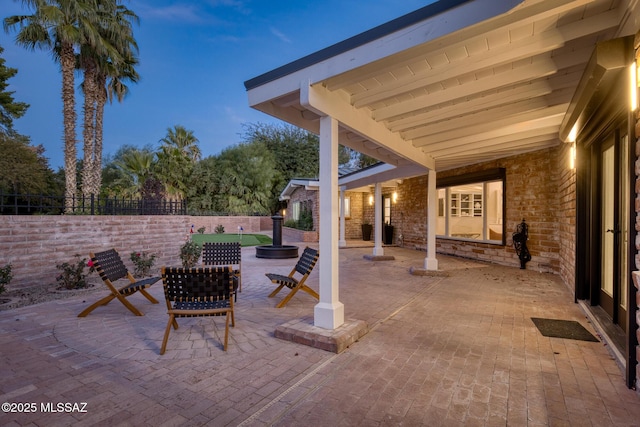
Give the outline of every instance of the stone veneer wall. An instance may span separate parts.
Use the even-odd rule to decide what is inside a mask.
[[[2,215],[0,219],[0,266],[12,263],[13,279],[8,286],[12,289],[40,284],[56,284],[55,278],[60,272],[55,265],[72,261],[75,254],[88,259],[88,253],[116,247],[128,268],[133,269],[133,265],[128,258],[131,251],[148,251],[159,255],[155,266],[170,265],[180,265],[179,250],[187,238],[192,224],[196,230],[204,225],[207,233],[212,233],[218,224],[223,225],[228,233],[234,233],[239,225],[243,227],[245,233],[259,232],[267,223],[263,217],[204,217],[182,216],[87,216],[73,215],[51,216],[22,216]],[[269,218],[268,223],[271,230],[271,222]]]

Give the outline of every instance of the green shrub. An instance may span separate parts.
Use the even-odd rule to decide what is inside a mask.
[[[311,209],[303,208],[300,213],[300,216],[298,222],[298,228],[302,230],[309,231],[313,230],[313,218]]]
[[[199,228],[198,227],[197,232],[200,234],[204,234],[206,230],[206,227],[204,226]]]
[[[223,234],[225,233],[225,229],[223,225],[220,224],[216,226],[215,231],[216,234]]]
[[[86,258],[81,259],[79,254],[76,254],[73,261],[56,265],[56,268],[63,272],[55,278],[59,285],[59,289],[83,289],[88,287],[88,283],[86,280],[87,274],[84,270],[86,266]]]
[[[145,277],[149,276],[150,269],[153,267],[156,258],[156,254],[148,254],[145,252],[133,252],[129,255],[132,262],[133,262],[135,267],[134,272],[134,276],[139,277]]]
[[[184,268],[188,268],[195,267],[200,257],[202,249],[200,245],[196,243],[191,240],[189,240],[181,247],[180,252],[180,257]]]
[[[0,294],[1,294],[6,291],[5,286],[9,284],[13,277],[11,272],[12,270],[12,264],[8,264],[3,267],[0,267]]]
[[[292,219],[291,219],[284,221],[284,225],[285,227],[294,228],[298,228],[298,224],[296,220]]]

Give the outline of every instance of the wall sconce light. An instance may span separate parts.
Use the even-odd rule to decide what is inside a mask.
[[[392,202],[395,203],[397,202],[398,196],[397,192],[395,190],[392,194]]]
[[[573,142],[570,151],[570,169],[574,170],[576,166],[576,144],[577,143]]]
[[[369,197],[368,201],[370,206],[372,206],[374,201],[374,199],[373,195],[369,195]]]
[[[640,82],[638,75],[640,72],[635,61],[629,66],[630,98],[630,107],[631,111],[635,111],[638,107],[638,86]]]
[[[286,215],[286,209],[282,209],[282,216],[285,217]]]

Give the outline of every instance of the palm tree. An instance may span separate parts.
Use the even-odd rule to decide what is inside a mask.
[[[115,162],[115,166],[120,172],[122,176],[115,185],[120,188],[123,196],[134,197],[142,197],[145,182],[153,176],[152,169],[155,157],[154,153],[148,150],[139,150],[136,149],[123,153],[122,158]]]
[[[199,142],[192,131],[188,130],[183,126],[175,124],[174,129],[168,128],[166,136],[159,141],[164,145],[162,146],[177,148],[179,153],[180,153],[194,162],[200,160],[201,154],[200,150],[197,144]]]
[[[98,95],[96,111],[94,157],[92,184],[94,185],[93,189],[93,194],[98,194],[102,185],[102,158],[103,136],[103,127],[104,107],[107,101],[112,102],[115,97],[121,103],[129,91],[126,81],[130,81],[134,83],[138,81],[139,77],[134,67],[138,62],[137,58],[131,57],[117,68],[111,62],[110,67],[106,67],[106,71],[98,74],[97,79]]]
[[[174,200],[183,200],[186,193],[189,178],[194,166],[201,156],[200,150],[197,144],[198,140],[193,133],[193,132],[180,125],[176,125],[173,129],[167,129],[167,136],[159,140],[162,144],[158,153],[158,161],[156,170],[158,174],[158,178],[164,183],[166,192],[169,197]]]
[[[62,73],[62,89],[63,107],[65,174],[65,205],[67,211],[71,210],[74,197],[76,193],[76,177],[75,173],[77,160],[76,149],[76,134],[75,127],[76,119],[74,86],[75,52],[81,46],[94,43],[99,37],[97,11],[97,0],[22,0],[24,5],[35,10],[32,15],[22,15],[5,18],[4,23],[4,29],[8,32],[15,28],[19,28],[16,38],[16,43],[31,50],[40,49],[49,50],[60,64]]]
[[[117,4],[117,0],[106,0],[98,3],[98,11],[100,19],[99,26],[100,37],[95,44],[83,46],[78,57],[79,68],[83,69],[85,78],[83,88],[85,96],[83,137],[84,141],[84,165],[82,177],[83,182],[82,189],[85,195],[98,194],[101,186],[102,152],[104,107],[107,97],[107,82],[108,78],[137,81],[138,76],[133,67],[137,64],[137,45],[133,37],[132,22],[138,22],[138,17],[123,5]],[[118,95],[118,99],[122,100],[122,96]]]

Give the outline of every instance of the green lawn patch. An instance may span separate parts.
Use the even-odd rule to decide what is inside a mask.
[[[210,242],[213,243],[219,243],[236,242],[240,241],[241,246],[254,246],[266,244],[272,244],[272,239],[266,235],[256,234],[242,234],[242,236],[235,234],[226,234],[192,234],[192,240],[196,243],[201,244]]]

